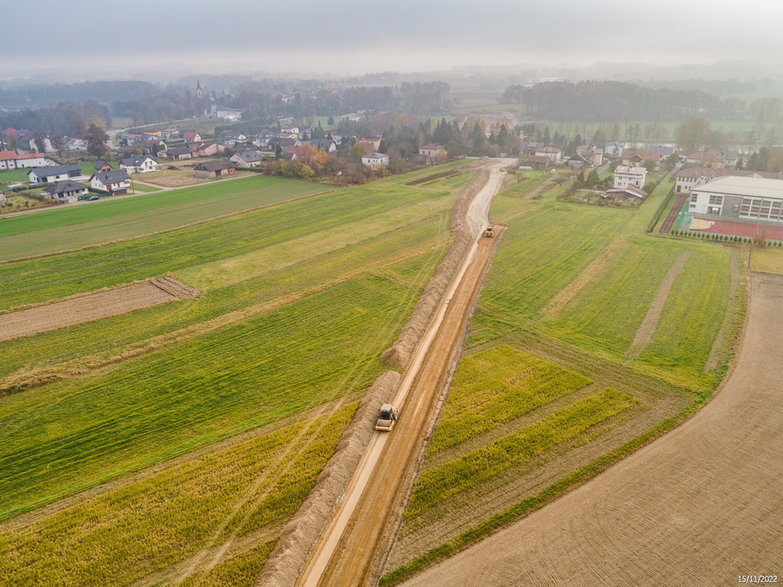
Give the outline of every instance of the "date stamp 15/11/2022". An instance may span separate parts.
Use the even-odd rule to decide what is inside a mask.
[[[779,575],[738,575],[738,583],[751,584],[775,584],[779,583]]]

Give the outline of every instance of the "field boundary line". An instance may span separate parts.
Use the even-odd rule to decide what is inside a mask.
[[[321,196],[334,192],[336,190],[327,190],[320,192],[296,197],[243,210],[208,218],[179,226],[122,239],[117,239],[85,246],[78,248],[10,259],[0,261],[0,265],[15,263],[83,251],[110,245],[138,240],[149,237],[169,233],[236,216],[284,204]]]
[[[638,328],[635,336],[626,354],[630,358],[637,358],[645,347],[650,343],[655,333],[660,316],[671,289],[675,281],[684,268],[692,253],[691,250],[683,253],[676,259],[661,282],[657,292],[642,322]]]
[[[61,380],[80,376],[92,371],[182,342],[246,320],[262,314],[296,302],[363,275],[370,275],[379,279],[389,279],[373,273],[374,269],[404,261],[417,256],[421,253],[421,248],[405,250],[391,258],[384,258],[381,262],[350,270],[330,280],[300,291],[293,292],[217,316],[211,319],[201,322],[128,346],[113,353],[108,352],[36,368],[21,369],[0,380],[0,397]],[[433,246],[433,253],[441,247]],[[90,293],[74,297],[84,297]]]

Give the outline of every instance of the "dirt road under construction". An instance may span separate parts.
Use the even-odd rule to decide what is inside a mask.
[[[736,365],[716,397],[690,420],[571,493],[409,581],[409,585],[728,585],[742,583],[741,576],[780,576],[783,572],[783,382],[780,371],[780,358],[783,354],[783,276],[758,273],[752,276],[747,320]]]
[[[502,185],[504,174],[501,170],[509,161],[492,164],[488,182],[471,203],[466,218],[475,234],[476,239],[451,284],[432,322],[418,346],[395,394],[393,403],[400,407],[400,418],[391,433],[379,432],[375,433],[349,485],[328,525],[315,547],[297,584],[303,586],[328,585],[361,585],[377,580],[380,560],[400,519],[405,498],[411,486],[416,465],[432,422],[438,399],[449,379],[449,372],[460,349],[463,336],[494,251],[497,238],[481,238],[481,232],[488,224],[488,211],[492,198]],[[502,227],[496,226],[494,231],[502,233]]]

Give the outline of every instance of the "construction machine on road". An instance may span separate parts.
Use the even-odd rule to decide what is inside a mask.
[[[399,410],[390,404],[384,404],[380,407],[378,418],[375,425],[375,430],[384,431],[391,431],[391,430],[399,416]]]

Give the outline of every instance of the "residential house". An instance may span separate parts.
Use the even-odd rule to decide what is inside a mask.
[[[159,163],[151,157],[147,155],[137,156],[122,159],[120,162],[120,168],[126,170],[129,175],[133,175],[135,173],[144,173],[157,171],[159,168]]]
[[[234,147],[238,143],[245,143],[248,139],[247,135],[241,132],[231,131],[223,131],[220,136],[223,144],[229,147]]]
[[[385,154],[377,152],[375,152],[368,155],[363,156],[361,160],[362,164],[366,166],[371,168],[372,170],[376,170],[389,164],[389,156]]]
[[[562,152],[559,148],[551,146],[546,146],[535,151],[534,156],[540,157],[543,156],[549,159],[551,164],[555,166],[560,164],[562,160]]]
[[[236,170],[234,163],[226,159],[226,160],[205,161],[200,163],[195,166],[195,176],[201,178],[212,178],[229,176],[234,174]]]
[[[297,150],[297,146],[290,145],[282,148],[282,158],[286,160],[294,160],[298,159]]]
[[[188,143],[197,143],[203,141],[201,134],[197,131],[183,131],[182,136],[183,140]]]
[[[190,150],[193,157],[208,157],[221,154],[225,152],[226,147],[222,144],[211,141],[209,142],[204,142],[187,144],[187,146]]]
[[[427,160],[428,163],[443,162],[447,159],[448,153],[442,145],[435,143],[429,143],[419,147],[419,155],[424,156]]]
[[[614,173],[614,180],[613,187],[616,189],[624,189],[630,186],[640,189],[644,188],[647,172],[646,168],[642,167],[624,166],[616,166]]]
[[[301,145],[300,139],[292,138],[284,138],[272,137],[268,143],[267,148],[274,151],[278,144],[284,150],[289,147],[297,147]]]
[[[526,165],[534,169],[545,169],[551,167],[551,160],[549,157],[542,155],[533,155],[526,158],[525,161]]]
[[[309,141],[309,143],[319,149],[329,153],[335,152],[338,149],[334,140],[330,138],[317,138]]]
[[[686,156],[686,163],[692,163],[707,167],[723,168],[725,166],[724,161],[724,157],[719,153],[707,151],[708,152],[698,152],[690,154]]]
[[[0,171],[26,168],[41,167],[52,164],[52,160],[42,153],[18,154],[14,151],[4,150],[0,152]]]
[[[90,179],[90,184],[93,189],[118,194],[126,193],[130,183],[130,177],[125,169],[118,169],[113,171],[96,173]]]
[[[620,142],[614,141],[606,144],[604,148],[604,155],[608,158],[612,159],[617,158],[621,156],[624,150],[624,144]]]
[[[675,147],[671,145],[647,145],[647,151],[652,152],[659,153],[663,161],[675,153]]]
[[[27,172],[29,183],[34,185],[49,183],[71,179],[82,175],[81,168],[79,165],[55,165],[57,166],[36,167]]]
[[[568,167],[572,169],[582,169],[593,166],[592,165],[591,161],[584,156],[579,154],[575,154],[564,161]]]
[[[260,166],[261,162],[261,154],[256,150],[244,150],[236,153],[229,158],[230,161],[234,163],[239,167],[247,167],[251,168]]]
[[[94,168],[96,173],[105,172],[111,171],[113,168],[110,164],[103,160],[98,160],[95,164]]]
[[[357,144],[364,144],[372,148],[374,152],[377,152],[380,147],[382,140],[382,136],[373,136],[371,137],[364,137],[357,140]]]
[[[47,185],[42,192],[47,195],[53,200],[57,202],[74,202],[78,200],[78,196],[88,193],[88,187],[82,183],[66,180]]]
[[[640,151],[628,149],[624,149],[621,156],[621,161],[623,166],[642,166],[651,161],[657,169],[661,159],[661,154],[659,153],[648,151]]]
[[[300,127],[293,125],[282,125],[279,134],[283,139],[283,136],[290,138],[299,138],[300,134]]]

